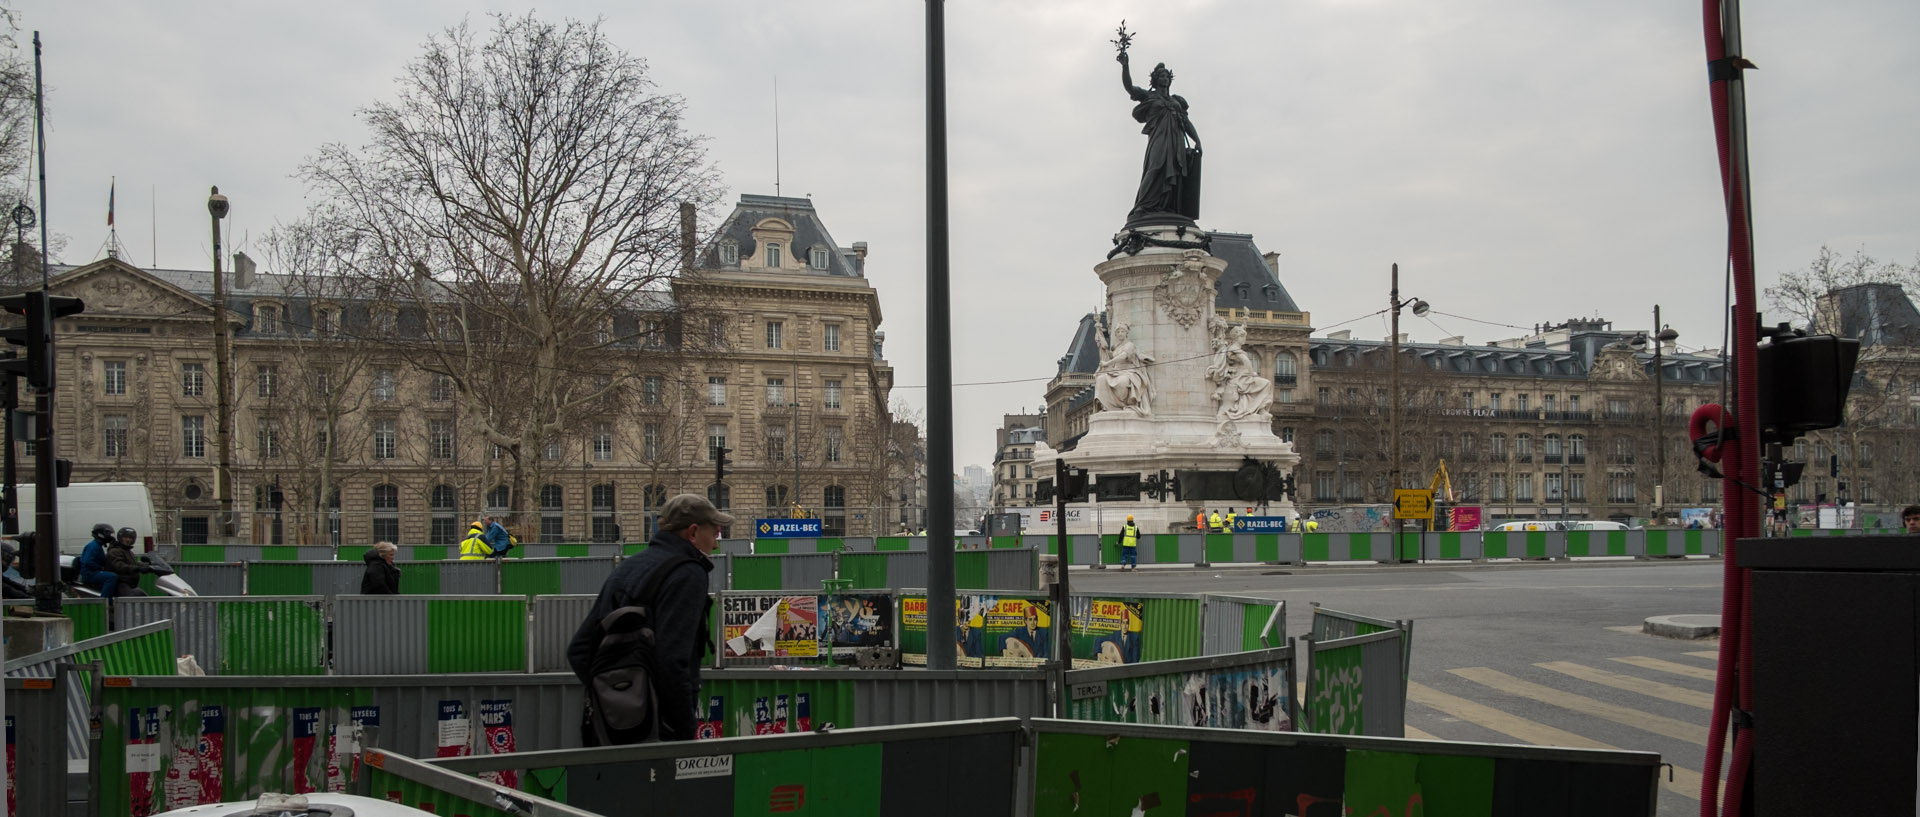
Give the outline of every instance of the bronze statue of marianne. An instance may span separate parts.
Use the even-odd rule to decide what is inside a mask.
[[[1134,101],[1133,118],[1143,125],[1142,131],[1148,138],[1136,200],[1128,219],[1128,228],[1154,223],[1180,226],[1193,225],[1199,214],[1201,167],[1201,143],[1188,115],[1188,102],[1182,97],[1171,93],[1172,73],[1162,62],[1151,71],[1149,87],[1144,89],[1132,84],[1127,48],[1131,38],[1122,24],[1117,45],[1123,86]]]

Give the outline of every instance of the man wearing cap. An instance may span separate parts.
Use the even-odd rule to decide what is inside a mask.
[[[1137,551],[1139,536],[1139,529],[1134,520],[1133,516],[1129,515],[1121,530],[1120,540],[1121,550],[1121,570],[1132,570],[1137,569]]]
[[[656,693],[659,697],[660,740],[679,741],[695,739],[694,705],[700,685],[699,667],[710,636],[708,624],[708,574],[714,567],[709,557],[717,548],[722,528],[734,523],[734,517],[716,509],[705,497],[683,493],[668,500],[661,513],[659,528],[642,553],[622,560],[606,580],[596,602],[571,641],[566,654],[571,668],[589,686],[595,649],[605,635],[600,624],[615,609],[643,604],[648,608],[656,648],[654,674]],[[670,565],[671,572],[662,578],[653,599],[636,598],[654,570]]]

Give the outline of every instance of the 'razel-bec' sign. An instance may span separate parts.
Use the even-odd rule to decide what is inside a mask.
[[[1287,518],[1283,516],[1242,516],[1235,519],[1234,532],[1241,533],[1287,533]]]
[[[798,519],[776,518],[774,519],[758,519],[754,529],[756,538],[818,538],[822,536],[822,521],[818,519]]]

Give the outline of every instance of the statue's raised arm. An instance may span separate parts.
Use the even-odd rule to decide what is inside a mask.
[[[1116,58],[1121,67],[1121,80],[1123,88],[1128,92],[1130,99],[1141,100],[1147,97],[1147,91],[1133,84],[1130,73],[1130,62],[1127,52],[1122,51],[1117,54]]]

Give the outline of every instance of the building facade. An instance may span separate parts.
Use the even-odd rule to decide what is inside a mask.
[[[674,493],[704,493],[742,518],[805,512],[835,533],[864,534],[879,524],[886,494],[884,436],[893,372],[881,352],[879,297],[865,275],[866,245],[835,245],[809,200],[745,195],[660,302],[660,312],[610,316],[597,353],[615,357],[617,377],[600,376],[593,385],[602,395],[573,426],[547,435],[538,451],[521,453],[536,477],[519,504],[508,493],[509,456],[475,429],[474,414],[491,410],[486,400],[460,396],[448,378],[411,365],[399,347],[422,328],[418,309],[375,299],[331,298],[238,258],[217,329],[211,272],[143,269],[116,258],[59,270],[52,291],[84,298],[88,310],[58,325],[58,455],[73,460],[75,481],[144,481],[159,512],[157,542],[219,542],[224,532],[214,485],[218,459],[215,332],[231,332],[233,529],[236,540],[257,543],[454,543],[476,514],[521,509],[512,526],[524,541],[570,542],[644,540],[654,512]],[[731,473],[716,483],[719,450],[730,449]]]
[[[1002,425],[996,432],[996,449],[993,467],[991,506],[997,510],[1018,507],[1030,507],[1034,504],[1035,492],[1038,482],[1033,473],[1034,444],[1046,441],[1045,414],[1008,414],[1003,416]]]

